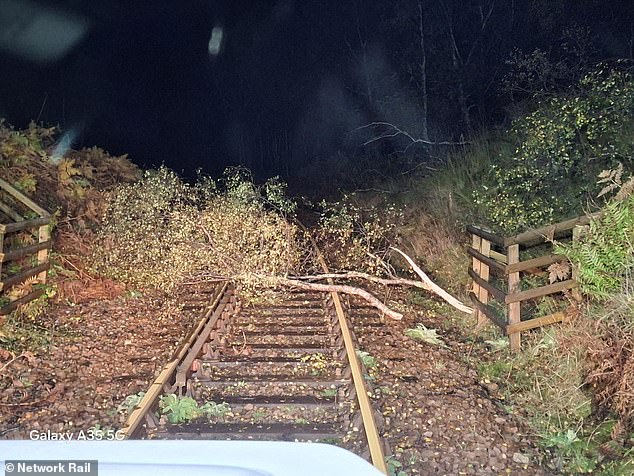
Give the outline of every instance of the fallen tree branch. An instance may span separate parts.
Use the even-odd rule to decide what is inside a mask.
[[[389,308],[382,302],[368,291],[349,285],[341,285],[332,283],[324,284],[306,281],[316,281],[338,279],[362,279],[386,286],[397,285],[414,287],[433,292],[456,309],[469,314],[473,313],[473,309],[466,305],[433,282],[409,256],[397,248],[390,247],[404,258],[420,278],[420,281],[396,277],[383,278],[361,272],[327,273],[316,275],[283,277],[273,276],[255,275],[260,279],[271,284],[289,286],[306,290],[322,292],[339,292],[343,294],[355,295],[360,297],[392,319],[401,320],[404,315]],[[219,276],[213,276],[214,279],[223,279]],[[236,276],[232,278],[239,280],[241,276]]]
[[[465,305],[456,298],[451,295],[439,286],[435,284],[407,254],[395,247],[389,247],[393,250],[400,254],[408,263],[421,279],[425,286],[424,288],[436,294],[456,309],[466,313],[473,313],[473,309]]]
[[[413,264],[414,271],[421,277],[422,281],[419,281],[396,277],[386,278],[382,278],[362,272],[355,272],[333,273],[305,276],[293,276],[292,279],[296,280],[307,281],[331,279],[361,279],[387,286],[397,285],[414,287],[430,291],[436,294],[454,307],[465,313],[471,313],[473,310],[459,301],[434,283],[431,280],[417,265]],[[406,256],[402,251],[392,248],[396,251]],[[413,261],[407,261],[412,265]]]
[[[295,287],[299,289],[323,292],[336,292],[340,293],[359,296],[378,309],[388,317],[394,320],[400,320],[403,316],[402,314],[390,309],[377,298],[369,292],[359,288],[347,285],[326,284],[314,283],[308,283],[297,279],[293,279],[277,277],[269,278],[274,282],[287,286]]]
[[[388,286],[391,285],[400,285],[416,287],[424,289],[428,288],[423,282],[408,279],[395,277],[387,278],[382,278],[362,272],[344,272],[342,273],[331,273],[315,275],[295,276],[291,276],[289,279],[305,281],[319,281],[329,279],[361,279]]]

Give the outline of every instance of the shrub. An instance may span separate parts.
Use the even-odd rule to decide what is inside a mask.
[[[102,150],[95,147],[78,151],[68,150],[63,157],[52,158],[57,129],[40,127],[32,123],[25,130],[16,130],[0,121],[0,168],[3,172],[3,178],[32,197],[42,206],[52,212],[59,210],[58,221],[80,228],[85,225],[93,225],[101,215],[103,202],[101,191],[109,189],[117,183],[128,182],[138,179],[138,168],[128,160],[126,156],[112,157]]]
[[[362,208],[354,195],[345,195],[340,201],[332,203],[322,202],[322,212],[315,236],[330,268],[337,269],[363,271],[370,273],[381,272],[382,260],[388,252],[389,244],[395,238],[398,224],[402,219],[402,214],[394,205],[384,204],[380,209],[376,207]]]
[[[475,201],[486,209],[492,224],[506,232],[515,232],[522,228],[542,225],[580,212],[586,200],[597,191],[595,177],[600,170],[614,167],[618,161],[630,165],[634,156],[634,141],[632,135],[634,120],[634,80],[630,73],[601,69],[585,77],[574,94],[553,97],[541,102],[533,113],[515,120],[510,131],[517,144],[514,152],[509,156],[500,155],[492,167],[489,181],[474,193]]]
[[[599,183],[605,186],[601,194],[616,192],[599,214],[592,219],[587,229],[580,239],[568,245],[557,245],[557,250],[569,258],[577,270],[577,278],[584,293],[596,302],[585,313],[598,322],[595,327],[596,337],[588,348],[588,360],[591,365],[586,382],[593,387],[595,400],[599,408],[611,412],[619,418],[612,433],[615,439],[622,440],[624,431],[634,429],[634,401],[631,396],[634,385],[634,279],[634,176],[622,183],[623,168],[619,166],[616,170],[601,172]]]

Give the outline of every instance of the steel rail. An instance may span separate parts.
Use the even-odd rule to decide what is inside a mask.
[[[192,359],[192,351],[200,351],[200,341],[211,327],[210,322],[222,310],[220,304],[226,301],[229,284],[225,282],[223,287],[215,294],[211,303],[205,307],[204,315],[196,328],[170,361],[165,365],[140,402],[127,419],[125,426],[122,430],[124,437],[128,439],[134,436],[141,427],[145,417],[154,409],[161,394],[165,393],[167,386],[173,386],[178,369],[182,367],[184,361]],[[352,376],[357,402],[358,402],[372,464],[384,474],[388,474],[384,453],[374,416],[374,412],[369,397],[363,374],[362,367],[357,355],[349,324],[338,292],[330,292],[342,337],[346,355]],[[325,273],[330,273],[322,253],[313,237],[309,234],[310,241],[315,251],[318,263]],[[307,231],[303,224],[296,221],[301,228]],[[333,279],[328,279],[329,284],[334,284]]]
[[[173,357],[163,368],[151,385],[136,408],[132,412],[127,419],[125,427],[121,429],[124,439],[130,439],[140,427],[145,417],[151,410],[158,400],[160,395],[164,393],[164,387],[170,384],[175,377],[179,365],[185,360],[201,334],[214,314],[214,311],[228,291],[229,287],[229,283],[225,282],[222,286],[217,287],[217,291],[214,295],[210,303],[205,310],[204,316],[189,337],[180,347]]]
[[[372,464],[385,474],[388,474],[385,457],[378,432],[372,406],[369,399],[361,366],[356,351],[346,316],[338,293],[334,291],[331,294],[337,315],[344,342],[346,353],[352,373],[353,381],[361,413],[371,458]],[[322,269],[326,274],[331,273],[322,253],[311,234],[308,235],[316,253],[317,259]],[[305,231],[307,231],[301,222],[297,221],[300,227]],[[335,284],[331,277],[328,280],[329,284]]]

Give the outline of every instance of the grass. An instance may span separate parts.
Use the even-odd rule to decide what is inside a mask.
[[[593,319],[580,318],[572,325],[551,326],[525,335],[521,353],[511,353],[504,347],[473,361],[483,382],[493,382],[498,384],[503,398],[507,403],[507,411],[515,414],[523,421],[545,453],[550,455],[548,463],[550,469],[562,474],[598,474],[607,476],[631,474],[634,458],[631,447],[633,434],[626,438],[623,444],[614,443],[612,436],[617,420],[612,417],[602,419],[593,413],[592,394],[585,384],[587,369],[584,344],[588,334],[595,324]]]
[[[473,191],[480,189],[487,180],[491,172],[491,166],[500,154],[508,155],[514,146],[498,133],[488,133],[473,138],[469,145],[452,149],[447,153],[439,167],[431,173],[409,175],[402,183],[393,187],[408,191],[402,194],[402,201],[410,207],[415,215],[420,215],[421,211],[436,219],[439,223],[461,230],[465,224],[484,221],[485,210],[474,202]]]
[[[609,310],[604,306],[589,306],[574,323],[551,326],[523,334],[522,352],[512,354],[508,348],[508,339],[500,334],[495,326],[487,326],[479,331],[479,338],[473,338],[474,353],[465,360],[477,370],[482,383],[496,383],[499,388],[499,396],[508,412],[514,414],[520,419],[547,456],[546,463],[555,473],[572,475],[593,473],[605,476],[630,475],[634,466],[634,434],[622,438],[620,443],[613,441],[613,433],[617,428],[615,415],[598,416],[593,406],[593,392],[586,383],[590,363],[587,356],[587,347],[598,341],[597,321],[603,322],[607,319],[618,322],[620,328],[629,331],[632,324],[632,301],[626,294],[612,302]],[[410,292],[410,301],[422,307],[424,314],[443,323],[442,327],[446,334],[458,332],[473,336],[475,323],[472,318],[456,311],[441,303],[434,302],[424,293]],[[534,311],[542,314],[561,303],[543,300],[537,303]]]

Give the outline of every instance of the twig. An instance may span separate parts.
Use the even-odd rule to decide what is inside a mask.
[[[380,122],[374,122],[357,128],[354,130],[359,130],[367,128],[376,128],[383,127],[388,128],[387,131],[374,138],[370,139],[363,143],[364,146],[383,139],[396,137],[399,136],[404,136],[411,141],[412,145],[418,143],[430,145],[467,145],[471,143],[468,141],[432,141],[414,137],[408,132],[403,130],[392,123],[379,121]]]
[[[95,279],[88,274],[83,271],[74,264],[67,258],[61,254],[59,254],[58,257],[69,265],[76,270],[79,274],[80,279],[83,279],[88,278],[88,280],[90,280],[94,281]]]
[[[0,369],[0,373],[2,372],[11,364],[22,357],[27,358],[28,360],[28,356],[25,354],[23,353],[19,355],[14,357],[10,360],[1,368]]]

